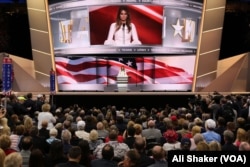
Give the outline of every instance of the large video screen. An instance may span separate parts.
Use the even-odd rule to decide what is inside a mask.
[[[192,87],[195,64],[196,54],[199,38],[202,14],[203,0],[106,0],[49,0],[49,12],[54,51],[58,85],[60,91],[73,91],[89,90],[112,91],[117,90],[117,76],[120,69],[125,67],[128,77],[128,86],[130,91],[166,91],[170,90],[179,91],[190,91]]]

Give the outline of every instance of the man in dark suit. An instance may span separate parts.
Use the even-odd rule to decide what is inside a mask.
[[[65,163],[60,163],[55,166],[57,167],[82,167],[84,166],[79,164],[81,157],[81,148],[78,146],[74,146],[69,150],[68,157],[68,161]]]
[[[102,167],[106,166],[111,167],[117,167],[117,162],[115,161],[113,161],[114,154],[114,150],[112,146],[108,144],[107,144],[103,147],[102,152],[102,158],[100,159],[95,159],[91,161],[91,166],[96,167]]]

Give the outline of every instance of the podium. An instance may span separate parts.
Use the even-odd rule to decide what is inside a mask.
[[[118,74],[117,79],[117,87],[119,92],[126,91],[128,90],[128,76],[119,76]]]

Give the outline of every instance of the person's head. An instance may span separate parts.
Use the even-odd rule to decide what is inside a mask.
[[[4,163],[4,167],[21,167],[23,162],[23,159],[20,153],[16,152],[9,154],[5,157]]]
[[[246,130],[245,130],[242,128],[238,128],[237,130],[236,139],[239,141],[246,141]]]
[[[32,150],[30,155],[29,162],[29,167],[44,167],[45,162],[44,161],[44,157],[42,151],[39,149],[35,149],[33,150]]]
[[[56,137],[58,134],[58,130],[55,128],[51,128],[53,129],[50,129],[49,133],[50,137]]]
[[[135,134],[135,129],[132,125],[132,127],[128,127],[127,130],[128,137],[129,136],[134,136]]]
[[[209,150],[212,151],[221,151],[221,144],[219,142],[215,141],[211,141],[208,145],[209,145]]]
[[[79,162],[81,158],[81,148],[78,146],[72,146],[69,151],[68,155],[68,159],[69,161],[73,161],[79,163]]]
[[[17,125],[15,128],[15,133],[20,136],[21,135],[23,135],[25,131],[24,125]]]
[[[96,141],[98,138],[98,134],[97,130],[93,129],[92,129],[89,134],[89,137],[90,141]]]
[[[197,143],[196,147],[196,151],[209,151],[209,146],[205,141],[201,141]]]
[[[207,119],[205,122],[205,126],[206,130],[210,130],[210,131],[215,129],[216,127],[216,122],[212,119]]]
[[[58,140],[55,140],[51,143],[49,151],[49,156],[54,159],[58,159],[62,157],[63,153],[63,146],[62,142]]]
[[[66,129],[62,131],[61,138],[63,142],[70,143],[71,138],[72,136],[71,132],[67,129]]]
[[[11,144],[11,140],[9,135],[3,134],[1,135],[0,136],[0,148],[2,148],[4,150],[10,148]]]
[[[21,142],[22,149],[25,150],[30,150],[33,144],[32,139],[32,137],[30,136],[24,136],[20,142]]]
[[[123,163],[123,167],[135,167],[137,166],[140,159],[140,155],[137,150],[133,149],[131,149],[128,151],[127,152],[124,157]]]
[[[117,23],[121,23],[119,24],[126,22],[128,26],[129,23],[130,25],[131,19],[131,18],[128,6],[120,6],[118,10],[116,19]]]
[[[118,136],[118,135],[117,131],[113,129],[113,130],[110,131],[109,135],[109,139],[112,141],[116,141]]]
[[[97,130],[103,130],[104,128],[104,124],[102,122],[98,122],[96,126]]]
[[[172,129],[167,130],[164,134],[164,137],[168,143],[175,143],[178,139],[178,135],[176,131]]]
[[[89,143],[87,140],[83,140],[83,139],[79,141],[78,145],[81,149],[82,151],[82,159],[83,157],[83,156],[87,156],[90,152],[90,148]]]
[[[45,128],[46,129],[48,125],[48,121],[46,120],[44,120],[44,122],[43,120],[41,124],[42,128]]]
[[[49,112],[51,109],[51,105],[48,103],[46,103],[42,105],[42,111],[45,112]]]
[[[135,140],[134,144],[134,148],[139,152],[143,152],[145,150],[146,146],[146,142],[144,138],[142,137],[136,137]]]
[[[156,161],[165,160],[166,156],[166,151],[161,147],[163,146],[156,145],[158,146],[154,146],[152,149],[152,155],[153,157]]]
[[[143,129],[141,124],[136,123],[133,127],[135,128],[135,134],[139,135],[140,133],[141,135],[142,129]]]
[[[188,151],[190,150],[191,144],[191,140],[189,138],[185,138],[185,137],[181,139],[181,150]]]
[[[196,143],[197,145],[200,141],[204,141],[204,138],[202,134],[200,133],[195,134],[193,137],[195,145]]]
[[[196,125],[194,126],[193,126],[191,130],[192,136],[193,136],[198,133],[201,133],[201,127],[197,125]]]
[[[230,130],[225,130],[223,133],[225,143],[233,143],[235,138],[234,133]]]
[[[78,121],[77,124],[77,129],[80,130],[84,130],[85,129],[85,125],[86,125],[85,121]]]
[[[37,126],[33,126],[30,131],[30,136],[32,136],[33,137],[38,135],[39,133],[38,127]]]
[[[249,143],[244,141],[245,142],[241,142],[239,146],[239,151],[250,151],[250,144]]]
[[[4,165],[4,161],[6,156],[4,150],[0,148],[0,167],[3,167]]]
[[[113,147],[109,144],[107,144],[103,147],[102,151],[102,155],[103,159],[109,160],[113,160],[112,159],[114,156],[114,151]]]
[[[153,120],[149,120],[148,123],[148,128],[154,128],[155,126],[155,121]]]

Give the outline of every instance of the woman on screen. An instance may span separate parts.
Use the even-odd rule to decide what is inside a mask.
[[[120,7],[117,14],[116,22],[112,23],[110,27],[107,40],[105,40],[104,45],[126,45],[141,44],[141,42],[138,38],[137,31],[135,26],[131,21],[131,19],[129,11],[127,6],[120,6]]]

